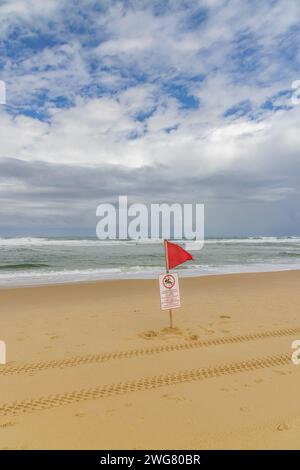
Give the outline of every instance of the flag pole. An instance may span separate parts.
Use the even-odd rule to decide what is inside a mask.
[[[164,239],[165,258],[166,269],[166,273],[169,273],[169,263],[168,254],[167,243],[167,239]],[[172,330],[173,326],[172,309],[169,309],[170,329],[171,328]]]

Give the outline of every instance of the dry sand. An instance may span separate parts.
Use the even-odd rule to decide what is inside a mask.
[[[291,363],[291,343],[300,337],[300,271],[230,275],[181,279],[182,308],[174,312],[175,330],[168,329],[168,312],[160,312],[158,284],[155,280],[106,281],[93,283],[0,290],[0,338],[7,343],[7,364],[0,367],[0,449],[7,449],[211,449],[228,448],[239,449],[300,448],[300,367]]]

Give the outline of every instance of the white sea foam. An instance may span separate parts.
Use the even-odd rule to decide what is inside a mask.
[[[10,287],[27,286],[84,282],[102,280],[125,279],[154,279],[165,270],[163,266],[150,267],[140,266],[136,266],[129,268],[111,268],[80,270],[68,270],[41,272],[0,273],[0,287]],[[232,265],[220,266],[198,265],[192,265],[187,268],[175,269],[181,277],[192,277],[213,275],[262,272],[297,270],[300,269],[300,262],[296,261],[292,263],[258,263],[250,265]]]
[[[87,239],[57,239],[45,238],[23,237],[18,238],[0,238],[0,247],[3,246],[45,246],[93,246],[126,245],[147,244],[162,243],[162,240],[156,239],[132,240],[109,240]]]
[[[238,244],[242,243],[251,244],[258,244],[271,243],[275,244],[282,243],[293,243],[300,244],[300,237],[248,237],[246,238],[234,238],[206,239],[204,243],[211,244]]]
[[[0,248],[3,246],[60,246],[106,246],[146,244],[153,244],[162,243],[162,239],[151,239],[129,240],[103,240],[83,238],[74,239],[58,238],[23,237],[15,238],[0,238]],[[203,242],[206,244],[238,244],[242,243],[251,244],[258,244],[271,243],[275,244],[282,243],[287,243],[300,244],[300,237],[258,237],[236,238],[208,238]],[[180,243],[184,243],[184,240],[176,240]]]

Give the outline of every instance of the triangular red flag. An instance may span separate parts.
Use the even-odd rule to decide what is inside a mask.
[[[193,259],[192,255],[178,245],[170,242],[166,240],[166,248],[167,252],[169,269],[171,269],[189,260]]]

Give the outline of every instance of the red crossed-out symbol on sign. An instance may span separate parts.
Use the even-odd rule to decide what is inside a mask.
[[[173,275],[172,274],[168,274],[163,277],[163,283],[164,287],[170,289],[174,287],[175,283],[175,279]]]

